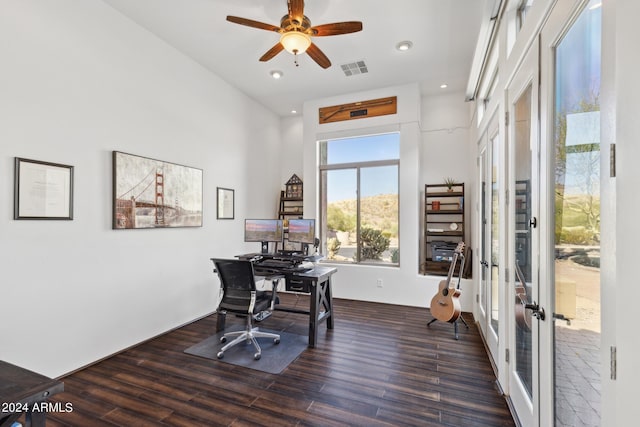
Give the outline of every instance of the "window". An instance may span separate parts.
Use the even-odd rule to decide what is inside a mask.
[[[534,1],[535,0],[509,0],[506,11],[507,33],[507,56],[509,56],[516,41],[518,34],[524,25]]]
[[[517,29],[520,30],[524,24],[524,22],[534,0],[522,0],[518,6],[517,9],[516,21]]]
[[[480,126],[487,112],[492,99],[498,85],[499,74],[498,71],[498,61],[499,43],[495,42],[490,48],[485,70],[484,75],[480,82],[477,95],[479,101],[477,104],[477,125]]]
[[[399,205],[399,133],[384,134],[343,139],[320,141],[320,201],[321,223],[320,230],[323,252],[329,260],[342,262],[393,265],[399,265],[399,235],[398,231]]]

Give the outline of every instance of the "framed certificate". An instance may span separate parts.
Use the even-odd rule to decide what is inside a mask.
[[[15,158],[14,195],[14,219],[18,220],[29,219],[73,220],[73,166],[21,158]]]
[[[217,219],[234,219],[234,190],[225,188],[217,187]]]

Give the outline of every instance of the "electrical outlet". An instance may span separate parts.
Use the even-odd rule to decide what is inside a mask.
[[[383,280],[381,279],[377,279],[377,282],[376,280],[377,287],[382,288],[383,286]]]

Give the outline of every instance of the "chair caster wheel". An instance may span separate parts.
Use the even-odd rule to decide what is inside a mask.
[[[275,338],[274,340],[274,344],[276,344],[276,345],[280,343],[280,338]]]
[[[261,353],[258,353],[254,354],[254,360],[256,360],[256,361],[260,359],[261,357]]]
[[[220,338],[220,342],[223,343],[225,343],[227,340],[227,338],[223,336],[223,337]]]
[[[224,356],[224,352],[221,351],[217,353],[217,357],[218,359],[222,359]]]

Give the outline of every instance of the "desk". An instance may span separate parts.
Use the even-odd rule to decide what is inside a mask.
[[[47,398],[64,390],[64,383],[54,380],[34,372],[0,360],[0,427],[9,426],[20,417],[22,413],[26,413],[26,427],[33,426],[44,427],[46,422],[46,414],[49,408],[44,404]]]
[[[304,314],[309,316],[309,347],[315,347],[318,334],[318,327],[321,322],[326,321],[327,329],[334,329],[332,303],[331,276],[338,270],[333,267],[316,266],[314,269],[304,272],[284,272],[280,274],[285,278],[285,286],[286,290],[307,290],[310,295],[310,307],[309,311],[276,305],[274,311],[284,311],[294,313]],[[216,331],[217,333],[225,329],[225,313],[218,312]],[[259,266],[256,266],[256,274],[260,274]]]

